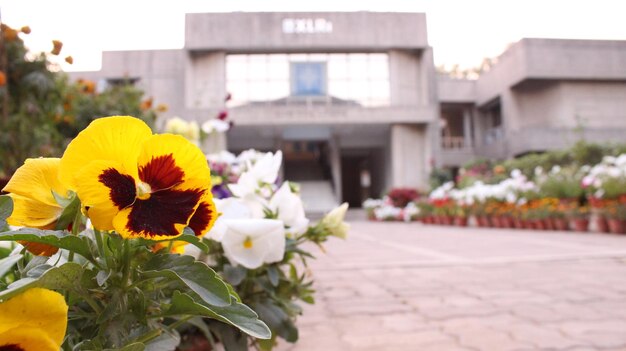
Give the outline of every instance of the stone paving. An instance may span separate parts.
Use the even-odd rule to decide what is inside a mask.
[[[300,339],[295,345],[281,343],[277,349],[285,351],[342,350],[429,351],[484,350],[493,351],[556,350],[571,351],[596,350],[626,350],[626,236],[606,234],[563,232],[546,232],[429,226],[418,223],[388,223],[353,221],[350,236],[346,241],[332,239],[326,244],[327,254],[320,253],[312,265],[317,291],[316,305],[305,306],[303,317],[299,318]]]

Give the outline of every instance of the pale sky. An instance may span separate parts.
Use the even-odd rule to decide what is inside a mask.
[[[101,1],[79,0],[0,0],[2,21],[14,27],[29,25],[33,33],[23,37],[31,51],[50,51],[53,38],[64,42],[61,59],[67,55],[74,56],[74,65],[61,64],[65,71],[99,70],[101,63],[101,51],[112,50],[175,49],[184,47],[184,14],[193,12],[270,11],[361,11],[426,12],[429,44],[434,48],[436,65],[459,64],[463,67],[478,66],[483,58],[497,56],[510,44],[524,37],[600,39],[626,40],[626,0],[526,0],[522,1],[492,0],[368,0],[351,1],[331,0],[178,0],[174,1],[144,0],[113,0]]]

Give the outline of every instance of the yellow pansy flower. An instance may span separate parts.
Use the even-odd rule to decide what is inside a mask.
[[[31,351],[59,351],[66,332],[68,307],[62,295],[53,291],[41,288],[32,288],[0,304],[0,350]]]
[[[7,221],[10,225],[44,229],[55,229],[57,221],[64,209],[54,198],[53,192],[63,197],[67,196],[68,190],[59,180],[58,173],[60,162],[60,158],[37,158],[35,159],[27,159],[24,164],[17,170],[3,190],[9,194],[13,201],[14,209]],[[25,242],[21,242],[32,254],[49,256],[55,253],[58,249],[49,245]]]
[[[197,235],[204,234],[212,225],[215,209],[210,192],[210,171],[204,155],[199,148],[180,136],[168,134],[153,135],[149,127],[141,120],[128,116],[114,116],[95,120],[69,144],[61,160],[59,177],[63,183],[75,190],[95,228],[101,230],[115,230],[126,239],[139,237],[156,240],[170,239],[181,235],[184,228],[190,224],[203,229]]]

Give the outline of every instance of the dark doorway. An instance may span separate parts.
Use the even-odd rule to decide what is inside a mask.
[[[284,162],[284,169],[285,179],[296,182],[301,181],[330,180],[331,176],[328,152],[328,143],[324,141],[288,141],[283,144]]]
[[[342,185],[342,195],[343,201],[348,202],[351,208],[361,208],[364,200],[370,196],[369,192],[370,192],[371,183],[368,156],[341,156],[341,163]]]

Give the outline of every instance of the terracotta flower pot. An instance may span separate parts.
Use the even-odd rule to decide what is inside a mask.
[[[498,228],[502,227],[501,226],[500,219],[498,216],[490,216],[489,218],[489,222],[491,225],[491,227]]]
[[[575,231],[580,232],[587,232],[589,228],[589,220],[585,218],[573,218],[571,222],[573,227]]]
[[[606,218],[602,217],[603,216],[598,216],[597,218],[596,216],[595,224],[598,232],[603,233],[608,233],[609,231],[609,229],[608,224]]]
[[[501,216],[500,219],[500,224],[501,228],[508,228],[506,229],[514,228],[513,218],[506,216]]]
[[[455,217],[454,220],[454,224],[457,226],[465,227],[468,225],[468,221],[467,217]]]
[[[441,219],[441,224],[444,225],[449,226],[453,224],[453,217],[449,216],[442,216]]]
[[[619,234],[626,234],[626,221],[618,219],[612,218],[608,218],[610,219],[607,219],[608,226],[610,233]]]
[[[552,224],[555,230],[560,231],[568,231],[569,229],[569,224],[566,218],[553,218],[552,220]]]
[[[488,227],[488,220],[486,216],[477,216],[477,223],[478,227]]]
[[[546,230],[545,223],[544,221],[540,219],[535,219],[537,220],[533,220],[533,229],[538,230]]]
[[[545,218],[543,221],[545,229],[546,230],[550,230],[550,231],[554,230],[553,224],[551,218]]]

